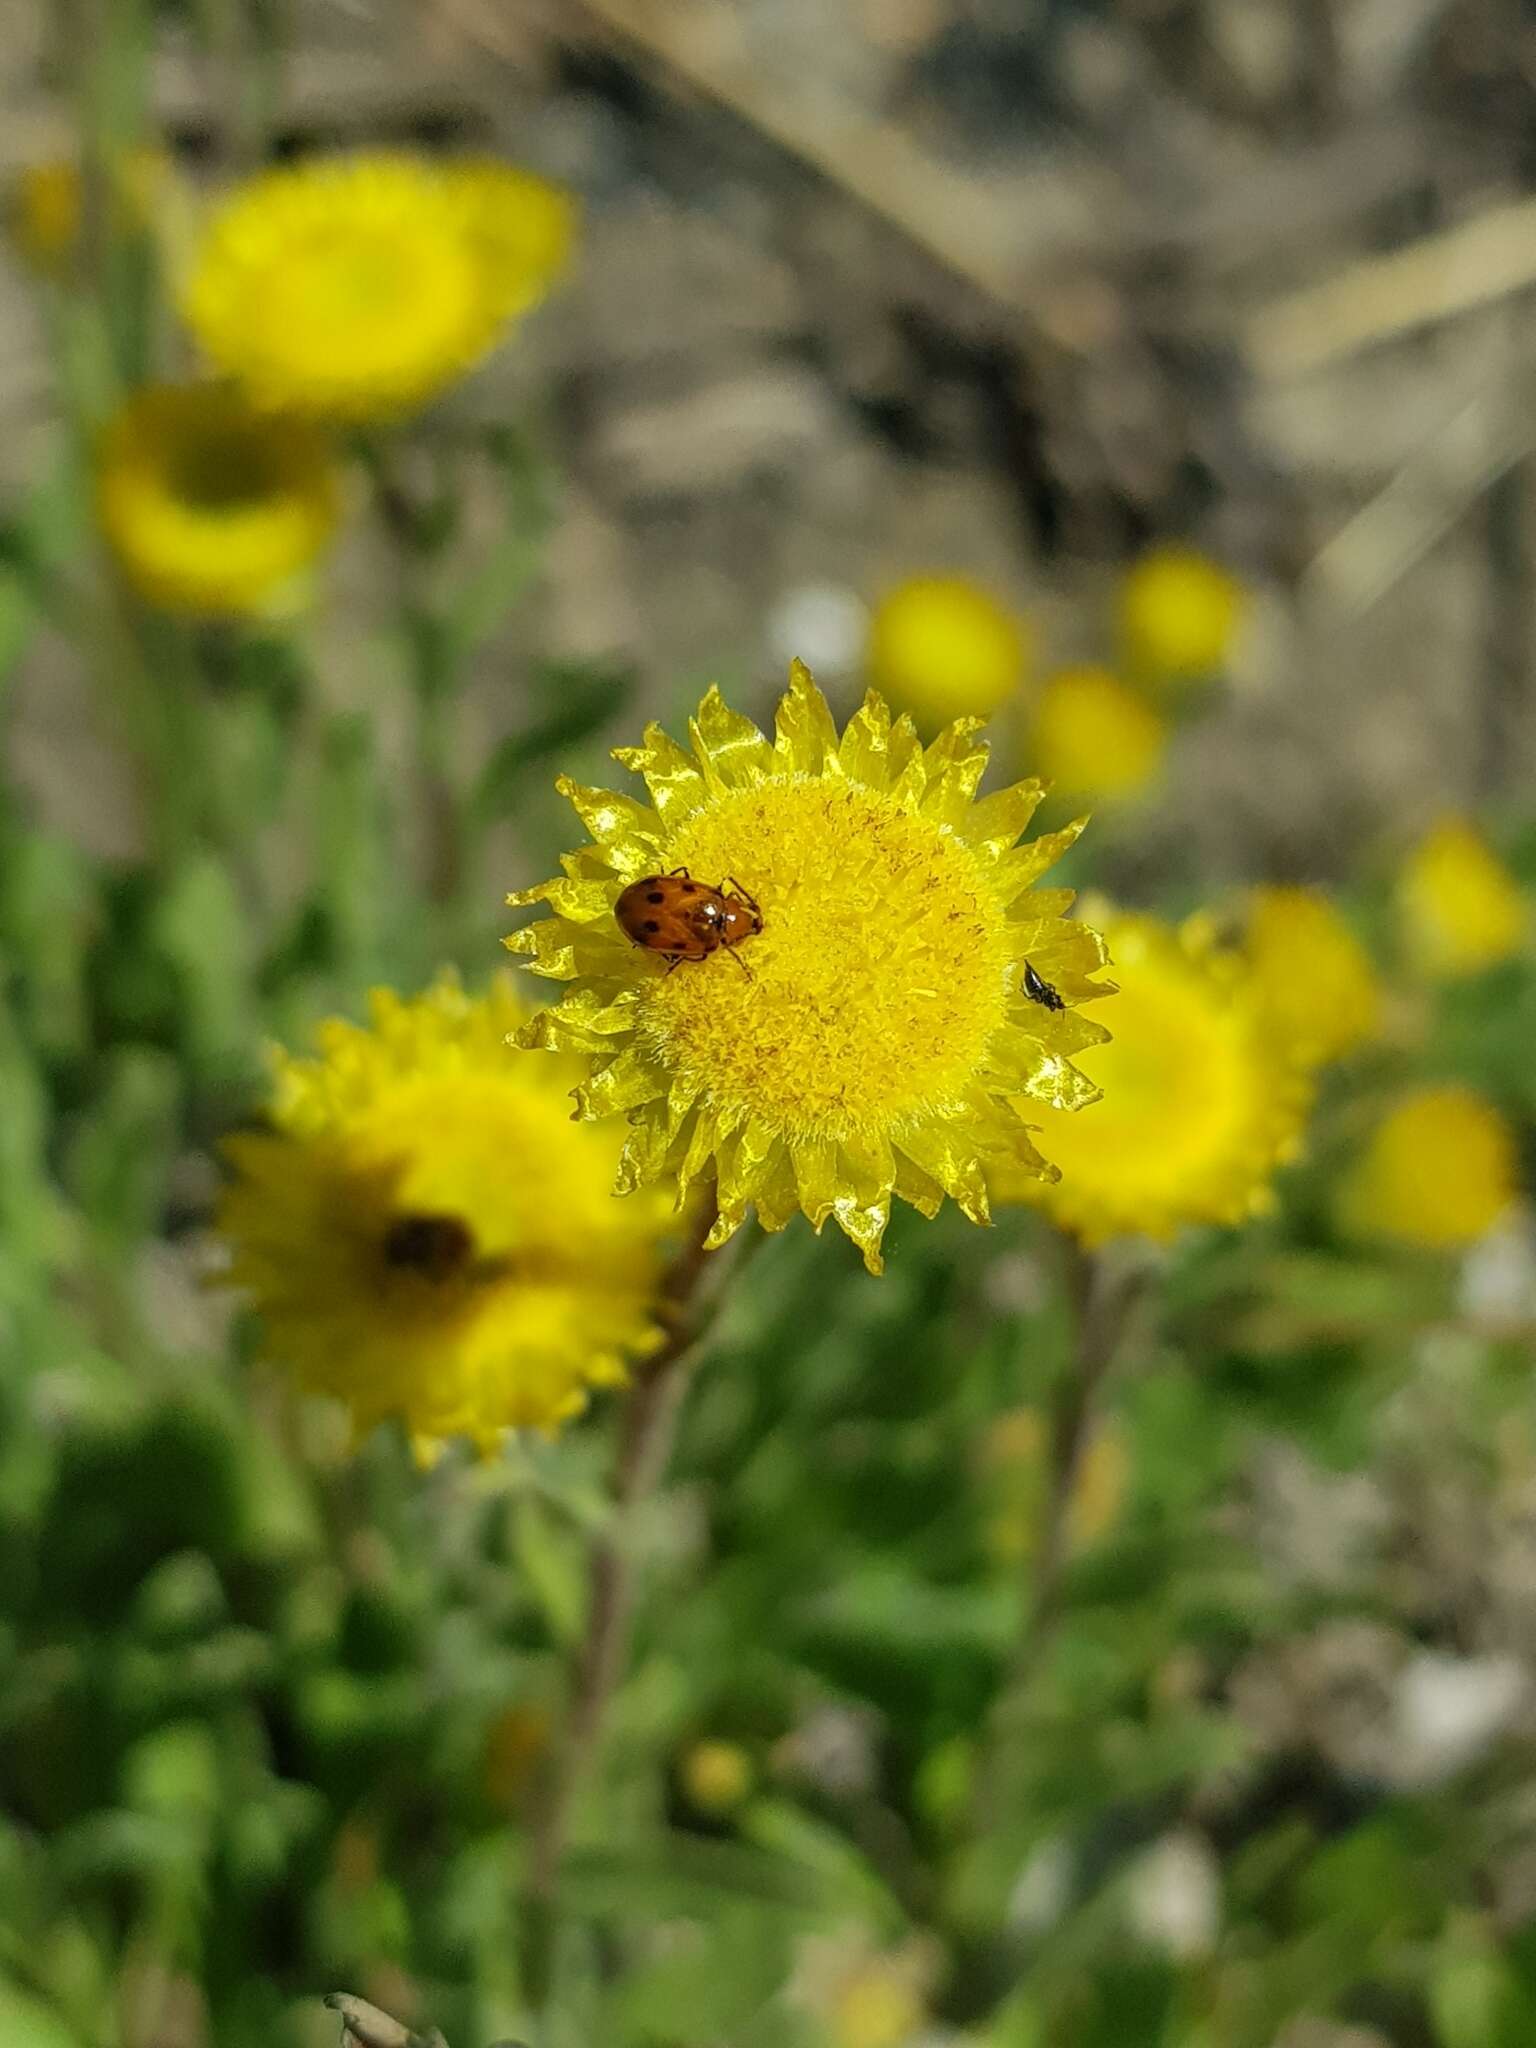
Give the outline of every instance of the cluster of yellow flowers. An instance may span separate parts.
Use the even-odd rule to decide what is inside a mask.
[[[1381,1035],[1384,999],[1370,958],[1330,901],[1304,888],[1256,889],[1236,919],[1169,922],[1105,905],[1073,923],[1070,890],[1040,886],[1081,825],[1022,841],[1045,784],[1033,779],[981,798],[981,721],[1019,696],[1031,655],[1023,623],[963,578],[923,577],[891,591],[874,615],[867,657],[876,688],[841,731],[800,663],[767,734],[709,692],[680,744],[657,726],[617,758],[644,780],[648,801],[562,782],[589,836],[556,880],[509,900],[549,906],[507,944],[564,991],[550,1008],[526,1013],[504,984],[477,1000],[445,981],[412,1002],[379,992],[369,1027],[328,1024],[315,1059],[277,1054],[271,1129],[236,1141],[223,1219],[235,1279],[262,1306],[269,1345],[313,1387],[343,1398],[359,1427],[400,1417],[425,1456],[451,1435],[491,1446],[511,1427],[555,1428],[663,1340],[655,1304],[676,1214],[706,1215],[713,1249],[754,1213],[764,1229],[833,1220],[876,1273],[894,1200],[933,1216],[947,1196],[979,1223],[994,1202],[1030,1203],[1084,1243],[1240,1222],[1272,1205],[1275,1170],[1298,1152],[1320,1069]],[[134,392],[101,434],[100,521],[125,575],[155,605],[202,615],[258,613],[293,601],[335,530],[343,504],[334,431],[398,419],[469,370],[548,288],[569,253],[573,209],[564,194],[510,165],[369,152],[270,170],[214,207],[178,280],[179,303],[212,375]],[[1029,711],[1031,759],[1069,792],[1128,795],[1157,772],[1168,688],[1224,665],[1242,608],[1227,572],[1184,548],[1160,548],[1135,565],[1120,588],[1118,665],[1066,668],[1043,682]],[[1492,1105],[1449,1085],[1392,1104],[1356,1160],[1338,1204],[1346,1227],[1438,1246],[1468,1242],[1514,1198],[1513,1143]],[[1448,818],[1415,851],[1398,880],[1402,953],[1420,977],[1454,980],[1497,964],[1525,942],[1525,896],[1470,824]],[[642,877],[686,876],[733,892],[746,874],[761,927],[686,969],[615,915]],[[50,165],[21,181],[11,210],[16,238],[40,267],[67,275],[83,238],[79,169]],[[108,184],[115,210],[145,229],[165,160],[145,153]],[[1083,1006],[1112,995],[1112,1035]]]
[[[101,432],[97,468],[101,524],[121,574],[151,604],[200,616],[237,616],[290,610],[335,530],[342,495],[335,429],[387,423],[427,403],[486,356],[502,334],[545,294],[569,256],[575,213],[568,195],[524,170],[485,158],[433,161],[407,152],[372,151],[303,161],[260,174],[216,205],[176,270],[179,306],[207,365],[203,378],[134,391]],[[10,205],[13,239],[41,271],[66,277],[81,241],[84,179],[76,163],[37,165],[17,182]],[[143,231],[171,175],[161,154],[138,151],[107,184],[115,215]]]
[[[1063,794],[1109,803],[1136,795],[1155,782],[1169,741],[1165,702],[1177,688],[1218,673],[1228,661],[1244,608],[1241,587],[1226,570],[1191,548],[1164,545],[1147,552],[1127,571],[1117,597],[1117,666],[1093,662],[1060,668],[1044,676],[1025,701],[1026,765]],[[989,718],[1026,692],[1032,641],[1022,621],[985,590],[963,577],[924,575],[899,583],[882,597],[871,617],[866,657],[871,678],[887,697],[929,728],[960,714]]]
[[[1091,907],[1092,926],[1069,919],[1071,892],[1040,885],[1078,828],[1020,841],[1042,791],[1035,782],[976,796],[988,754],[967,719],[928,744],[873,691],[840,732],[810,675],[797,663],[769,735],[709,692],[680,744],[657,726],[617,758],[643,778],[650,801],[561,781],[591,838],[565,859],[563,876],[509,899],[551,910],[506,942],[564,990],[553,1007],[526,1014],[502,984],[478,1002],[445,983],[413,1004],[378,995],[371,1029],[329,1025],[317,1061],[279,1056],[273,1131],[239,1141],[222,1225],[235,1250],[234,1276],[263,1306],[270,1343],[313,1385],[345,1398],[361,1426],[397,1414],[424,1448],[457,1433],[489,1446],[509,1427],[555,1427],[657,1341],[653,1305],[672,1213],[694,1211],[717,1248],[754,1212],[765,1230],[834,1220],[876,1273],[894,1198],[932,1217],[947,1195],[977,1223],[995,1201],[1031,1203],[1085,1244],[1240,1222],[1272,1206],[1275,1170],[1298,1152],[1319,1070],[1380,1034],[1384,998],[1363,946],[1325,896],[1292,887],[1252,891],[1233,934],[1209,916],[1176,927],[1149,915]],[[1435,1088],[1396,1103],[1358,1157],[1339,1204],[1346,1227],[1441,1247],[1465,1243],[1496,1219],[1515,1194],[1513,1146],[1497,1112],[1462,1088]],[[735,869],[749,876],[762,927],[683,963],[625,931],[615,910],[644,878],[711,878],[730,890]],[[1113,1037],[1081,1008],[1109,995]]]

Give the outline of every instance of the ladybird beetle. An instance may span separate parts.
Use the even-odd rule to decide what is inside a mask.
[[[615,902],[614,913],[621,930],[638,946],[665,956],[673,968],[683,960],[703,960],[721,948],[732,948],[764,928],[757,900],[732,876],[714,888],[693,880],[685,866],[664,875],[645,876],[626,887]],[[736,961],[748,973],[745,961]]]
[[[1023,983],[1024,993],[1033,1001],[1052,1011],[1062,1011],[1065,1006],[1064,999],[1053,985],[1043,979],[1029,962],[1025,962]]]

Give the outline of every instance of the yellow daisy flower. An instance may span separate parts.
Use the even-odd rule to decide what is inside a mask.
[[[1527,905],[1520,885],[1469,820],[1452,814],[1440,820],[1407,860],[1398,879],[1398,910],[1405,951],[1416,970],[1432,980],[1452,980],[1476,975],[1514,955],[1525,942],[1528,925]]]
[[[1125,576],[1119,596],[1120,628],[1126,661],[1132,673],[1153,681],[1197,680],[1226,666],[1245,604],[1241,586],[1223,567],[1196,551],[1182,546],[1162,546],[1145,553]]]
[[[1124,798],[1141,790],[1159,773],[1168,736],[1161,715],[1106,668],[1091,665],[1063,669],[1046,680],[1034,707],[1031,764],[1045,780],[1064,793],[1105,799]]]
[[[1235,1224],[1270,1205],[1272,1171],[1297,1151],[1311,1092],[1305,1071],[1276,1041],[1262,1003],[1233,955],[1213,949],[1191,928],[1180,931],[1148,915],[1118,914],[1104,926],[1120,989],[1112,1008],[1113,1041],[1087,1054],[1082,1063],[1104,1098],[1078,1118],[1044,1111],[1040,1147],[1061,1171],[1050,1184],[994,1173],[992,1190],[999,1199],[1031,1201],[1088,1244],[1127,1234],[1166,1239],[1188,1223]]]
[[[980,587],[961,577],[929,576],[907,579],[887,592],[875,607],[868,632],[867,661],[871,681],[898,709],[908,711],[925,727],[937,727],[958,716],[990,717],[1018,688],[1026,668],[1028,644],[1022,623]]]
[[[66,270],[77,255],[81,234],[83,207],[83,180],[79,161],[62,157],[26,166],[14,179],[8,197],[7,217],[11,238],[18,251],[37,271],[55,275]],[[161,150],[146,147],[128,151],[109,169],[106,196],[116,226],[141,231],[149,225],[169,174],[169,161]]]
[[[209,227],[184,293],[187,318],[212,361],[247,385],[262,404],[359,422],[385,418],[419,406],[477,364],[492,349],[505,326],[544,295],[567,258],[575,221],[569,197],[530,174],[487,160],[437,164],[407,153],[380,151],[307,161],[265,173],[234,192]]]
[[[620,1174],[624,1190],[675,1173],[682,1188],[716,1177],[719,1215],[710,1243],[724,1242],[753,1206],[769,1231],[802,1210],[817,1228],[833,1216],[876,1272],[893,1193],[932,1216],[948,1193],[974,1221],[988,1218],[983,1161],[1010,1161],[1020,1177],[1044,1170],[1013,1100],[1068,1110],[1096,1094],[1069,1061],[1106,1034],[1067,1006],[1104,991],[1088,979],[1105,959],[1098,936],[1065,918],[1072,894],[1033,886],[1080,828],[1015,846],[1042,793],[1034,782],[974,800],[988,754],[962,719],[926,749],[873,691],[841,736],[807,670],[796,662],[771,741],[711,690],[699,709],[686,750],[655,726],[616,758],[645,776],[653,805],[561,781],[594,841],[565,861],[566,877],[510,898],[517,905],[547,897],[556,914],[508,940],[539,972],[574,984],[560,1004],[531,1022],[523,1042],[589,1052],[595,1071],[577,1096],[583,1116],[628,1112],[632,1126]],[[676,966],[626,938],[613,917],[617,897],[636,879],[682,869],[707,886],[736,879],[761,905],[762,930],[736,947]],[[1025,994],[1026,968],[1045,1001]]]
[[[1249,893],[1244,948],[1255,993],[1268,1010],[1278,1036],[1301,1058],[1317,1065],[1329,1063],[1374,1038],[1381,1026],[1382,994],[1375,970],[1364,948],[1336,906],[1322,892],[1304,887],[1262,886]]]
[[[231,386],[151,386],[130,398],[107,428],[97,454],[97,499],[102,528],[125,577],[147,600],[166,609],[206,615],[246,614],[281,608],[302,590],[302,580],[330,539],[339,514],[339,486],[331,450],[321,431],[309,423],[255,413]]]
[[[661,1265],[665,1205],[655,1198],[628,1205],[611,1198],[615,1148],[605,1135],[572,1124],[568,1096],[579,1066],[514,1057],[504,1041],[527,1017],[504,977],[484,999],[471,999],[448,979],[412,1001],[376,990],[367,1027],[334,1018],[321,1027],[317,1059],[277,1053],[270,1131],[233,1137],[226,1145],[236,1173],[223,1198],[218,1226],[232,1248],[231,1283],[247,1289],[262,1317],[268,1354],[293,1369],[306,1387],[344,1402],[359,1433],[388,1417],[400,1418],[423,1449],[462,1434],[487,1451],[511,1428],[553,1430],[583,1408],[589,1388],[621,1382],[626,1360],[656,1346],[653,1308]]]
[[[1393,1238],[1407,1245],[1436,1250],[1458,1249],[1472,1243],[1494,1225],[1518,1196],[1517,1146],[1512,1131],[1493,1104],[1469,1088],[1452,1084],[1417,1088],[1404,1095],[1378,1123],[1339,1191],[1338,1212],[1344,1227],[1356,1235]]]

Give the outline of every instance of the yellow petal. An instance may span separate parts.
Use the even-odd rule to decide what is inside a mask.
[[[693,757],[654,722],[646,728],[642,747],[613,749],[613,758],[643,776],[656,812],[669,830],[702,807],[709,795],[706,781]]]
[[[774,759],[772,746],[752,720],[726,706],[717,686],[711,686],[690,723],[690,732],[700,768],[711,790],[739,788],[773,771]]]
[[[839,760],[837,730],[825,700],[806,666],[797,659],[791,665],[788,690],[777,708],[775,723],[775,752],[781,765],[814,775]]]
[[[576,1091],[583,1118],[595,1118],[629,1110],[662,1097],[666,1091],[666,1080],[641,1053],[630,1047],[590,1076]]]
[[[571,802],[594,841],[600,842],[606,855],[618,873],[628,878],[655,869],[660,841],[659,823],[654,812],[631,797],[579,783],[562,775],[556,781],[557,790]]]

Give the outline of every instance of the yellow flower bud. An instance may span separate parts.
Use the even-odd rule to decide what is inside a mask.
[[[1166,727],[1159,713],[1106,668],[1091,665],[1062,669],[1045,681],[1034,709],[1031,768],[1063,794],[1103,799],[1127,797],[1143,789],[1158,774],[1166,748]]]
[[[1027,637],[1021,622],[983,589],[963,578],[932,576],[909,579],[888,591],[877,604],[871,620],[867,657],[871,681],[901,710],[910,711],[920,724],[932,728],[963,715],[989,718],[1018,688],[1027,664]]]
[[[1388,1238],[1426,1249],[1456,1249],[1474,1242],[1498,1220],[1517,1195],[1517,1157],[1514,1136],[1496,1107],[1476,1092],[1458,1084],[1421,1087],[1403,1096],[1379,1122],[1340,1189],[1337,1207],[1342,1224],[1355,1234]]]
[[[1528,909],[1520,886],[1475,827],[1466,818],[1448,814],[1434,828],[1405,863],[1398,880],[1399,919],[1405,950],[1416,970],[1430,979],[1451,980],[1475,975],[1513,955],[1525,941]]]
[[[1133,674],[1157,681],[1191,680],[1212,674],[1226,666],[1245,603],[1241,586],[1225,569],[1202,554],[1182,546],[1164,546],[1145,553],[1126,575],[1120,594],[1120,626],[1126,660]]]

